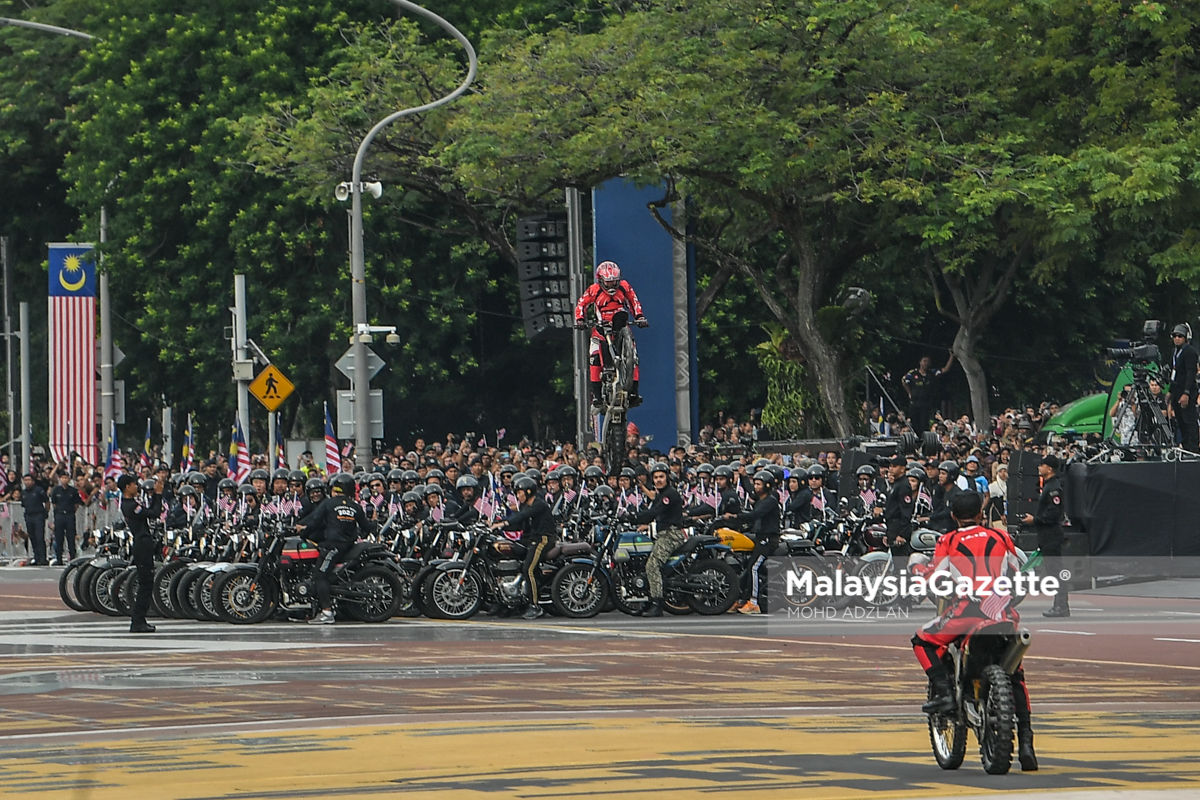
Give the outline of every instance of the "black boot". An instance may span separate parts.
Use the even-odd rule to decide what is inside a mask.
[[[1033,743],[1033,732],[1029,720],[1018,720],[1017,730],[1018,748],[1018,758],[1022,771],[1038,771],[1038,763]]]
[[[601,382],[590,382],[590,395],[591,413],[594,415],[601,413],[602,406],[601,395]]]
[[[661,598],[654,598],[647,609],[643,612],[643,616],[650,617],[663,617],[663,612],[662,608],[663,602]]]
[[[949,712],[954,710],[956,705],[955,699],[948,679],[944,676],[930,676],[930,684],[932,688],[932,697],[921,706],[922,713],[928,714]]]
[[[639,380],[634,380],[631,384],[629,399],[629,408],[634,408],[640,406],[642,403],[642,398],[639,393]]]
[[[1043,613],[1043,616],[1049,618],[1069,618],[1071,614],[1067,600],[1061,595],[1056,595],[1054,602],[1051,608]]]

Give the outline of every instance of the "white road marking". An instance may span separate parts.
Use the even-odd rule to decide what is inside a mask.
[[[1034,629],[1034,633],[1043,633],[1064,634],[1090,636],[1094,636],[1097,634],[1093,632],[1049,629]]]
[[[1200,639],[1175,638],[1165,637],[1155,637],[1155,641],[1173,642],[1194,643],[1200,643]]]

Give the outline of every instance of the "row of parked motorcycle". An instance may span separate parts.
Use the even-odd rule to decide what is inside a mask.
[[[398,616],[465,620],[484,610],[503,616],[526,607],[529,601],[521,566],[526,555],[524,545],[482,525],[466,527],[454,522],[425,522],[416,526],[400,526],[393,517],[376,534],[352,547],[330,579],[338,617],[376,623]],[[315,544],[295,535],[288,519],[265,516],[252,530],[222,526],[159,531],[161,559],[154,576],[152,613],[162,617],[250,624],[275,619],[307,619],[317,612],[312,580],[319,553]],[[564,529],[561,542],[545,554],[537,568],[538,603],[546,612],[566,618],[588,618],[610,609],[637,616],[650,602],[645,566],[654,542],[649,532],[632,529],[607,512],[576,519]],[[730,611],[748,587],[752,539],[717,522],[695,528],[664,566],[664,610],[674,614],[720,615]],[[811,570],[817,578],[841,571],[871,579],[903,568],[883,544],[883,528],[875,521],[843,511],[784,533],[772,560],[786,559],[793,570]],[[127,616],[138,589],[138,576],[129,559],[131,536],[118,526],[98,532],[97,555],[74,559],[62,573],[59,586],[63,601],[74,610]],[[760,607],[775,602],[800,607],[830,600],[785,591],[779,570],[766,569],[774,578],[761,595]],[[915,551],[933,551],[938,533],[919,530],[911,542]],[[907,598],[878,596],[856,602],[877,606],[907,602]]]

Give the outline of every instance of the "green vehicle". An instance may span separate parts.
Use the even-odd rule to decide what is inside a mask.
[[[1052,417],[1046,423],[1039,434],[1039,440],[1046,440],[1050,435],[1061,436],[1087,436],[1098,434],[1104,439],[1110,439],[1113,431],[1113,419],[1108,413],[1119,397],[1122,390],[1134,381],[1132,371],[1129,367],[1123,367],[1114,380],[1108,393],[1098,393],[1087,395],[1065,405]],[[1164,385],[1164,392],[1169,388]]]

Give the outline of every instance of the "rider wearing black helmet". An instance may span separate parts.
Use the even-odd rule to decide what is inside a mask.
[[[872,464],[865,464],[860,466],[855,470],[856,486],[850,505],[852,512],[859,515],[869,515],[883,501],[877,486],[878,471]]]
[[[529,606],[522,617],[531,621],[543,615],[538,602],[538,592],[536,576],[536,567],[542,556],[554,546],[557,531],[550,509],[541,495],[537,482],[526,475],[514,479],[512,485],[520,509],[506,520],[493,523],[490,528],[511,531],[521,530],[521,543],[527,548],[521,574],[527,579]]]
[[[787,502],[784,508],[784,516],[789,526],[795,527],[812,521],[812,505],[813,493],[809,486],[808,479],[809,475],[807,470],[797,466],[791,470],[787,484],[789,492]]]
[[[260,499],[264,498],[268,490],[268,484],[270,477],[265,469],[258,468],[251,471],[249,475],[249,482]]]
[[[775,473],[768,469],[762,469],[753,476],[753,486],[755,497],[753,508],[738,515],[734,521],[749,526],[748,534],[756,541],[749,562],[750,593],[748,602],[738,604],[737,610],[741,613],[761,613],[759,602],[760,572],[769,556],[779,545],[781,512],[778,496],[775,492]]]
[[[912,552],[909,543],[913,529],[912,521],[918,489],[923,481],[923,471],[919,468],[910,468],[902,479],[897,481],[887,499],[884,510],[886,529],[884,540],[895,557],[903,557]]]
[[[815,464],[808,468],[808,484],[813,496],[811,502],[814,517],[823,519],[837,512],[837,494],[824,486],[827,473],[826,468],[819,464]]]
[[[310,624],[333,624],[335,620],[332,610],[332,601],[328,578],[338,562],[349,550],[361,535],[369,533],[372,527],[362,508],[353,498],[355,488],[354,477],[345,473],[338,473],[330,478],[331,496],[313,512],[299,521],[297,529],[304,532],[305,537],[317,542],[322,554],[313,577],[313,585],[321,610],[317,616],[310,620]]]
[[[939,490],[935,495],[933,501],[933,509],[930,514],[929,521],[929,527],[944,533],[954,529],[954,521],[951,513],[952,499],[962,491],[958,484],[959,472],[959,467],[957,463],[951,460],[944,460],[939,465]]]
[[[304,492],[304,496],[301,502],[301,516],[306,516],[316,509],[326,498],[327,494],[325,482],[319,478],[311,478],[305,483]]]
[[[657,462],[651,466],[650,474],[656,494],[650,507],[630,520],[633,524],[649,527],[652,522],[656,524],[657,536],[645,566],[650,598],[650,607],[644,612],[645,616],[656,617],[662,616],[662,610],[664,593],[662,567],[671,556],[685,541],[686,536],[682,528],[684,523],[682,499],[676,489],[670,485],[670,469],[666,463]]]

